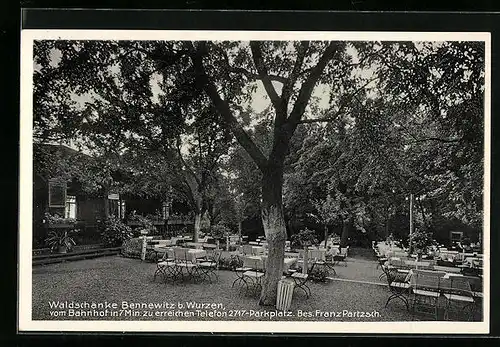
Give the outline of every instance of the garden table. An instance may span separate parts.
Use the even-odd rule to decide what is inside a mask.
[[[447,273],[441,278],[447,279],[451,277],[458,276],[463,277],[463,274],[459,273]]]
[[[201,249],[189,249],[188,254],[192,259],[193,263],[196,259],[200,258],[204,258],[207,256],[207,252],[205,250]]]
[[[252,255],[259,255],[264,253],[265,252],[265,248],[261,246],[253,246],[251,247],[252,251]]]
[[[311,249],[313,250],[309,250],[309,259],[316,260],[320,260],[324,261],[326,256],[326,249]]]
[[[187,242],[186,245],[186,247],[190,248],[201,249],[203,248],[203,243],[199,242]]]

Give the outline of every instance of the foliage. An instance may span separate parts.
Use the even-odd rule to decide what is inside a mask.
[[[317,245],[319,243],[315,231],[305,228],[296,234],[292,235],[291,240],[291,247],[296,249],[299,248],[303,248],[307,246]]]
[[[136,258],[140,258],[142,250],[142,243],[143,243],[142,239],[138,238],[132,238],[127,240],[123,243],[123,244],[121,252],[122,255],[126,257]]]
[[[76,230],[58,229],[52,229],[48,231],[48,235],[45,241],[47,245],[51,250],[52,252],[62,248],[66,249],[67,251],[71,251],[76,244],[75,240],[73,239],[73,235],[77,232]]]
[[[115,216],[111,216],[102,223],[101,228],[101,237],[104,243],[108,246],[115,247],[120,246],[126,241],[132,238],[133,234],[132,229]]]
[[[150,216],[143,216],[138,214],[134,214],[129,216],[129,222],[139,223],[139,227],[134,227],[134,233],[136,234],[139,232],[145,232],[148,234],[152,234],[156,232],[157,230],[154,224],[155,219]]]
[[[231,232],[231,230],[226,226],[222,224],[216,224],[211,227],[211,229],[210,233],[213,238],[218,239],[222,238],[230,234]]]
[[[319,267],[315,267],[310,271],[309,276],[313,281],[318,282],[326,282],[329,275],[329,272],[327,268],[323,266],[317,266]]]
[[[409,240],[410,243],[412,248],[418,253],[422,254],[426,254],[429,248],[432,244],[432,233],[422,229],[423,230],[416,230],[410,235]]]
[[[48,212],[47,211],[44,215],[44,222],[49,224],[72,224],[76,223],[76,219],[72,218],[67,218],[59,216],[59,214],[53,214],[53,215]]]

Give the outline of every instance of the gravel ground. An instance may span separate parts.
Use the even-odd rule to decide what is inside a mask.
[[[388,289],[378,278],[380,270],[376,268],[376,262],[364,258],[350,258],[346,266],[336,266],[337,274],[334,280],[323,283],[309,283],[312,294],[308,299],[301,291],[295,291],[290,310],[291,316],[278,318],[271,316],[277,312],[274,307],[264,308],[258,305],[258,293],[247,293],[241,286],[230,287],[236,275],[229,271],[219,271],[219,280],[215,283],[199,283],[189,282],[173,284],[164,282],[158,278],[153,282],[153,275],[157,265],[134,259],[113,256],[93,259],[33,267],[33,281],[32,316],[34,320],[215,320],[235,320],[250,321],[254,320],[345,321],[405,321],[434,319],[431,315],[417,313],[414,318],[400,301],[391,301],[387,309],[383,307],[389,295]],[[71,314],[68,308],[50,308],[50,302],[85,303],[107,303],[116,307],[110,306],[96,309],[100,313],[108,316],[79,317]],[[186,308],[188,302],[211,305],[196,310]],[[161,307],[131,308],[131,304],[165,305]],[[91,307],[82,310],[93,311]],[[174,316],[181,313],[188,316]],[[179,310],[179,304],[185,306]],[[76,308],[73,312],[82,311]],[[364,281],[360,283],[351,281]]]

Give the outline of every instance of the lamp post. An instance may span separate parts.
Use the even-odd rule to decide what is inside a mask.
[[[413,193],[410,193],[409,202],[409,249],[411,253],[413,251],[411,239],[413,231]]]
[[[172,203],[172,187],[170,186],[167,194],[166,195],[166,199],[163,203],[163,216],[165,220],[165,231],[168,236],[169,234],[169,230],[168,223],[170,216],[170,210]]]

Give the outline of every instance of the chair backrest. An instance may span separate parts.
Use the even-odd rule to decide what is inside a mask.
[[[418,272],[414,273],[411,277],[411,281],[414,289],[422,289],[432,291],[438,291],[440,287],[441,276],[436,276],[435,274],[425,271],[427,272]]]
[[[425,275],[439,277],[443,277],[447,273],[443,271],[437,271],[422,269],[414,269],[416,270],[412,270],[413,274],[421,274]]]
[[[451,292],[460,295],[472,297],[472,292],[469,280],[468,279],[463,277],[464,276],[453,276],[449,278],[451,283],[450,288]]]
[[[387,280],[389,285],[394,282],[408,282],[410,277],[410,273],[406,273],[400,272],[395,269],[389,269],[386,265],[382,266],[382,270],[385,272]]]
[[[179,247],[175,247],[174,250],[174,257],[176,261],[183,262],[188,262],[192,260],[188,257],[188,249]]]
[[[393,256],[398,257],[404,258],[408,256],[408,254],[406,252],[396,251],[394,253],[393,251]]]
[[[218,268],[220,259],[222,254],[222,250],[218,250],[214,249],[208,254],[208,258],[216,263],[217,268]]]
[[[483,259],[478,259],[480,258],[473,260],[472,264],[473,264],[474,267],[478,268],[483,266]]]
[[[461,272],[461,268],[456,267],[440,266],[436,265],[432,268],[437,271],[441,271],[447,273],[459,273]]]
[[[395,267],[397,267],[401,268],[406,266],[406,265],[402,259],[395,257],[393,257],[389,259],[389,264]]]
[[[316,249],[312,249],[314,250],[310,250],[309,253],[310,258],[316,260],[320,260],[324,261],[325,260],[326,250]]]
[[[257,271],[258,270],[263,270],[264,268],[263,260],[261,259],[254,258],[247,256],[242,256],[240,257],[243,262],[243,267],[247,267]]]
[[[159,247],[164,247],[168,245],[169,245],[170,241],[168,240],[157,240],[159,241],[155,244]]]

